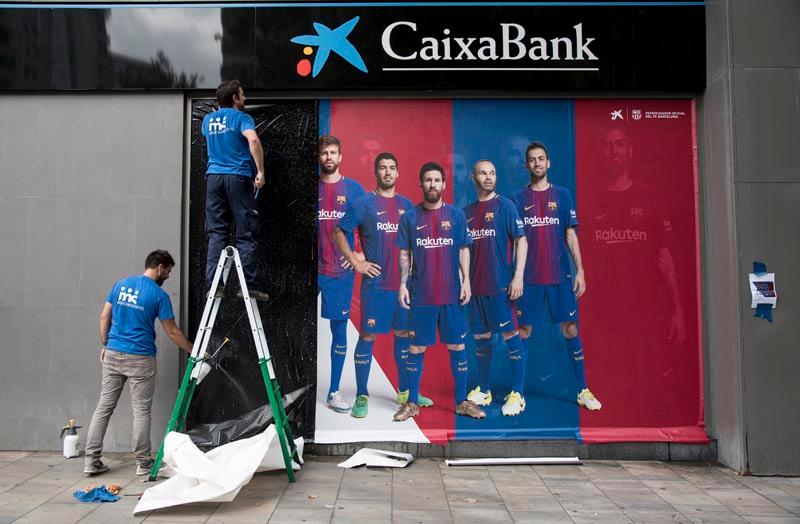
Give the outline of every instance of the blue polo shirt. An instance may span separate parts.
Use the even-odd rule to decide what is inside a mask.
[[[156,319],[166,320],[175,318],[169,296],[154,280],[144,275],[134,275],[118,281],[111,290],[106,301],[112,305],[112,322],[107,339],[106,348],[123,353],[154,356],[157,351],[155,343],[156,335],[154,324]]]
[[[251,156],[247,139],[241,134],[246,130],[255,130],[254,119],[248,114],[233,108],[220,108],[220,109],[205,116],[202,125],[202,132],[206,139],[208,154],[208,164],[206,175],[213,174],[228,174],[252,177],[255,173],[255,167]]]

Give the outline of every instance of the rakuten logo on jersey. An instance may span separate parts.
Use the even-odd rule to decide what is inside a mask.
[[[377,222],[377,231],[383,231],[389,233],[394,233],[398,232],[399,224],[390,222]]]
[[[346,214],[341,211],[320,209],[318,211],[318,220],[337,220],[342,218]]]
[[[445,238],[441,237],[437,238],[426,237],[424,238],[416,238],[416,247],[424,247],[425,249],[429,249],[442,247],[454,245],[454,240],[451,238]]]
[[[628,229],[619,229],[607,228],[609,229],[597,230],[595,232],[595,236],[596,242],[603,242],[606,244],[627,243],[647,240],[647,232]]]
[[[469,233],[473,240],[477,240],[496,236],[496,231],[493,229],[489,229],[483,228],[485,229],[470,229]]]
[[[540,227],[552,225],[559,225],[560,221],[558,217],[548,217],[550,216],[540,217],[536,216],[530,217],[525,216],[524,219],[524,225],[532,227]]]

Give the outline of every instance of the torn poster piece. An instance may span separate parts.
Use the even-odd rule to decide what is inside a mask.
[[[413,461],[413,455],[406,453],[392,452],[370,448],[362,448],[347,460],[338,464],[339,467],[348,468],[352,468],[364,465],[368,467],[405,467]]]
[[[160,484],[146,490],[134,510],[133,514],[167,507],[198,502],[224,502],[233,500],[243,486],[247,484],[256,472],[284,469],[284,462],[279,440],[274,425],[270,425],[264,432],[249,438],[229,443],[204,453],[195,446],[188,435],[175,432],[168,433],[164,441],[164,463],[177,474]],[[302,464],[303,439],[298,437],[295,442]],[[292,468],[299,471],[300,465],[293,461]]]

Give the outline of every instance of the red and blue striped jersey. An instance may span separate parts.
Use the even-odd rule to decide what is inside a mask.
[[[381,266],[381,274],[374,278],[362,277],[362,285],[370,285],[384,290],[397,291],[399,286],[399,262],[398,233],[400,220],[406,211],[413,206],[410,200],[400,195],[390,198],[378,195],[374,192],[370,192],[355,200],[337,226],[343,231],[352,234],[353,229],[358,228],[362,248],[367,260]]]
[[[578,225],[577,217],[571,193],[565,188],[551,184],[545,191],[536,191],[527,186],[511,196],[523,221],[528,245],[528,252],[525,270],[525,284],[558,284],[570,280],[570,268],[569,255],[565,234],[567,229]]]
[[[470,251],[470,277],[473,295],[494,295],[506,293],[514,272],[512,260],[514,240],[525,235],[523,224],[512,201],[499,195],[487,201],[475,201],[464,208],[468,229],[473,241]]]
[[[439,305],[456,304],[460,301],[461,281],[459,270],[459,252],[462,247],[468,246],[472,243],[463,211],[449,204],[444,203],[439,209],[427,210],[420,204],[408,210],[401,219],[398,240],[398,248],[410,250],[412,254],[412,268],[408,283],[412,305]]]
[[[341,218],[344,217],[349,205],[364,194],[363,188],[354,180],[342,177],[337,182],[328,184],[319,179],[318,187],[318,273],[323,275],[336,277],[344,275],[350,271],[341,267],[343,256],[333,242],[333,233]],[[351,248],[355,245],[352,231],[346,235]]]

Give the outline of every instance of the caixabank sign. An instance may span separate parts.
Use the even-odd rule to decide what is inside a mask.
[[[87,6],[1,9],[8,37],[0,42],[0,89],[214,88],[222,78],[237,77],[250,88],[275,91],[385,90],[512,91],[615,91],[699,92],[705,85],[704,2],[418,2],[276,3],[242,7],[116,5],[107,10]],[[58,45],[63,38],[83,45]]]

